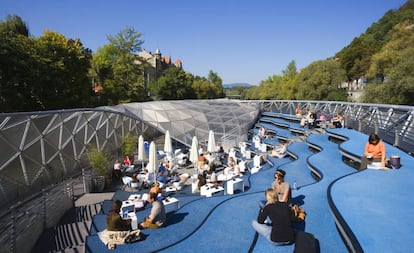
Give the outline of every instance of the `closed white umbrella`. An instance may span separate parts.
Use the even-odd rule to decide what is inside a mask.
[[[145,153],[144,140],[142,135],[140,135],[138,141],[138,161],[141,161],[142,163],[142,169],[144,165],[144,158],[145,160],[144,155]]]
[[[167,129],[165,136],[164,148],[164,152],[168,154],[172,154],[172,143],[169,131]]]
[[[213,153],[216,151],[216,146],[214,133],[211,129],[209,132],[208,145],[208,149],[207,147],[208,152]]]
[[[153,141],[150,143],[149,158],[149,162],[147,168],[150,173],[153,173],[154,177],[154,180],[156,180],[156,176],[157,162],[157,153],[155,144]]]
[[[198,161],[199,157],[198,152],[198,141],[196,136],[194,136],[192,140],[192,143],[190,153],[190,157],[189,157],[191,162],[192,162],[194,166],[194,170],[196,173],[196,168]]]

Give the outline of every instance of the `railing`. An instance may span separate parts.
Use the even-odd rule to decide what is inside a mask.
[[[1,248],[0,252],[21,253],[30,253],[37,240],[46,228],[52,227],[56,225],[67,210],[73,206],[74,191],[73,186],[73,180],[68,180],[57,185],[51,186],[32,196],[24,201],[19,202],[3,211],[0,215],[0,240]]]
[[[261,101],[243,101],[243,103],[260,103],[263,111],[285,113],[294,115],[297,107],[301,107],[302,111],[306,108],[313,110],[317,113],[318,117],[323,114],[329,119],[334,116],[339,112],[343,114],[345,121],[345,127],[351,128],[367,134],[376,133],[386,142],[400,148],[410,154],[414,154],[414,106],[375,104],[354,103],[331,101],[307,101],[293,100],[289,101],[283,100],[263,100]]]

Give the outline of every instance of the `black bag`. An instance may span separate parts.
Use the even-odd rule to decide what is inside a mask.
[[[391,156],[388,161],[386,167],[393,169],[399,169],[401,166],[400,160],[400,156]]]
[[[298,230],[296,233],[294,252],[295,253],[317,253],[317,247],[315,238],[313,234]]]
[[[134,230],[136,231],[131,231],[129,234],[124,240],[125,243],[132,243],[137,242],[143,240],[143,237],[142,239],[141,234],[139,230]]]

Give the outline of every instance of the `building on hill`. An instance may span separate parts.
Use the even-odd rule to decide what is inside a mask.
[[[144,69],[144,76],[146,80],[147,84],[151,81],[159,78],[165,70],[172,66],[179,67],[177,68],[182,68],[182,63],[180,59],[178,59],[172,63],[170,56],[162,56],[161,52],[158,47],[153,53],[144,49],[138,53],[138,58],[137,63],[141,65],[144,61],[147,65]]]

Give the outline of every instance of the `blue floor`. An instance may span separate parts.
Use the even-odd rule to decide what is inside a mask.
[[[264,191],[272,184],[274,169],[281,168],[287,172],[286,179],[292,186],[295,182],[298,189],[293,191],[293,201],[301,205],[307,213],[306,222],[295,224],[296,228],[313,234],[317,240],[321,252],[348,252],[350,248],[357,252],[411,252],[410,243],[414,228],[414,220],[408,216],[414,212],[414,203],[411,199],[410,190],[414,187],[412,157],[404,153],[402,157],[403,166],[398,170],[379,171],[375,170],[358,171],[343,162],[343,155],[360,156],[363,152],[361,145],[366,142],[368,136],[349,129],[329,129],[327,133],[311,133],[308,129],[306,141],[298,141],[298,136],[290,132],[290,128],[295,128],[297,122],[289,123],[289,127],[278,127],[271,123],[258,122],[277,133],[276,137],[289,138],[293,141],[287,149],[291,157],[279,159],[269,157],[269,162],[257,173],[245,177],[249,182],[245,192],[208,198],[193,194],[175,194],[181,203],[181,208],[175,212],[168,214],[168,225],[158,230],[145,230],[141,231],[147,236],[145,240],[137,243],[120,245],[114,250],[108,251],[95,233],[106,228],[105,214],[96,215],[86,243],[87,252],[293,252],[295,245],[283,246],[273,246],[256,234],[251,225],[251,221],[257,218],[259,201],[264,199]],[[114,198],[125,199],[129,196],[130,192],[117,191]],[[140,220],[148,214],[149,208],[136,213]],[[345,141],[338,145],[329,139],[333,136]],[[110,199],[103,204],[104,213],[109,207]],[[345,243],[337,227],[338,223],[340,230],[344,230]],[[388,147],[393,154],[398,151]]]

